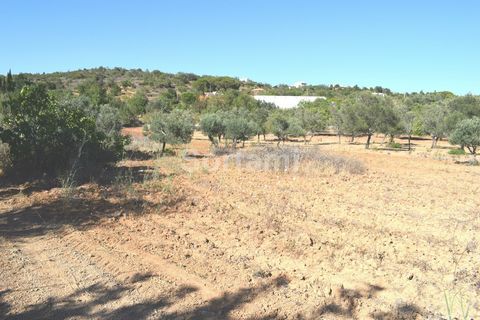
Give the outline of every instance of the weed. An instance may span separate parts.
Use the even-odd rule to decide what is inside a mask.
[[[403,146],[399,143],[395,142],[391,142],[387,144],[387,147],[394,149],[401,149],[402,147]]]
[[[134,186],[135,180],[133,172],[130,168],[121,172],[115,177],[112,185],[114,190],[119,193],[123,194],[130,198],[137,199],[139,198],[139,195],[137,191]]]
[[[469,318],[469,315],[471,304],[465,301],[465,300],[462,294],[456,293],[452,295],[449,295],[445,290],[444,295],[444,297],[447,310],[447,315],[449,320],[458,319],[459,319],[458,317],[454,316],[455,312],[455,306],[461,307],[460,308],[460,319],[466,320],[470,319]]]
[[[448,154],[453,155],[464,155],[466,154],[465,150],[461,149],[452,149],[448,151]]]
[[[65,174],[66,175],[61,175],[58,180],[59,180],[60,186],[62,190],[62,194],[63,198],[67,200],[71,200],[74,196],[76,191],[75,170],[71,170],[71,171]]]

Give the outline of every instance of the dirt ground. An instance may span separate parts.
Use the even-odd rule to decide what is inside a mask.
[[[185,153],[191,157],[171,156],[153,159],[138,150],[120,164],[111,181],[86,184],[72,190],[41,187],[28,184],[4,187],[0,191],[0,319],[424,319],[447,319],[446,297],[453,302],[454,316],[461,317],[461,302],[470,305],[469,318],[480,319],[480,196],[480,167],[466,165],[467,157],[448,155],[449,143],[441,142],[438,150],[429,150],[429,140],[416,140],[413,152],[384,149],[380,136],[370,150],[365,150],[359,138],[358,144],[338,143],[335,136],[317,136],[307,145],[363,162],[366,171],[360,175],[326,169],[294,172],[262,171],[225,163],[225,156],[208,158],[209,144],[205,137],[197,134]],[[256,143],[256,139],[247,144],[246,150],[260,144],[276,144],[272,141]]]

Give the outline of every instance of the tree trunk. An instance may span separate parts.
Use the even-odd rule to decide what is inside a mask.
[[[242,148],[246,147],[245,146],[245,140],[242,140]]]
[[[215,140],[213,136],[209,135],[208,137],[211,143],[215,146],[219,145],[218,144]]]
[[[257,141],[260,142],[260,134],[257,134]]]
[[[341,136],[342,135],[338,134],[338,144],[341,144]]]
[[[371,138],[372,134],[368,134],[367,141],[365,147],[367,149],[369,149]]]
[[[263,137],[264,141],[266,141],[266,134],[264,132]]]
[[[350,143],[354,143],[355,136],[353,133],[351,136],[351,139]]]
[[[435,148],[435,145],[436,137],[432,136],[432,142],[431,149]]]
[[[409,135],[408,138],[408,149],[410,152],[411,148],[411,135]]]
[[[166,142],[163,142],[162,144],[162,148],[161,155],[163,155],[165,151],[166,146]]]

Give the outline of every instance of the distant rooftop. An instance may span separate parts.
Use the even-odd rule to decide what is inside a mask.
[[[254,95],[253,97],[258,101],[262,101],[275,104],[278,108],[282,109],[286,109],[293,108],[297,107],[300,102],[305,101],[312,102],[318,99],[322,99],[325,100],[326,98],[322,96],[284,96],[262,95]]]

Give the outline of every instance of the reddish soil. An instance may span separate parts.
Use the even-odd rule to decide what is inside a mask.
[[[383,139],[378,137],[371,151],[358,144],[335,144],[336,137],[321,136],[314,139],[309,145],[318,145],[320,149],[361,161],[367,169],[364,174],[336,173],[329,169],[294,173],[262,171],[225,164],[225,157],[191,158],[169,157],[123,161],[119,166],[125,173],[113,183],[83,185],[67,195],[63,189],[29,189],[27,184],[0,189],[0,318],[13,319],[394,319],[446,319],[445,293],[451,298],[455,297],[455,317],[460,315],[459,298],[471,304],[469,317],[480,318],[480,261],[479,257],[480,167],[466,166],[467,157],[454,157],[447,154],[449,144],[442,142],[438,150],[429,151],[429,140],[416,141],[414,152],[386,150],[379,144]],[[204,154],[209,150],[208,140],[198,134],[187,150]],[[127,129],[128,133],[136,135],[142,129]],[[258,143],[253,139],[245,149]]]

